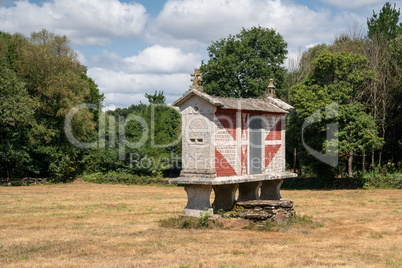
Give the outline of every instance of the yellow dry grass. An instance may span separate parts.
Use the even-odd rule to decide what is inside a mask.
[[[307,267],[393,267],[402,266],[402,190],[384,190],[282,191],[283,197],[294,201],[297,214],[312,216],[314,222],[324,226],[313,228],[312,224],[274,232],[242,229],[231,221],[232,227],[224,229],[172,229],[160,227],[159,220],[180,216],[186,203],[186,195],[182,187],[103,185],[81,183],[77,184],[19,187],[0,187],[0,267]]]

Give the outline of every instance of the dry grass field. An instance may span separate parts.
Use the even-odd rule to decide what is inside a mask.
[[[186,192],[179,187],[106,185],[72,183],[74,184],[21,187],[0,187],[0,267],[307,267],[395,267],[402,266],[402,190],[384,190],[282,191],[283,198],[293,200],[297,214],[312,216],[314,224],[296,225],[289,229],[266,231],[243,229],[244,221],[236,219],[226,220],[223,228],[203,229],[178,229],[161,227],[159,220],[180,216],[186,203]]]

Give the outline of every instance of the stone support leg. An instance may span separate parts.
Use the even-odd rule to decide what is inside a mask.
[[[215,212],[221,209],[225,210],[229,210],[233,208],[235,203],[235,199],[236,191],[238,187],[238,184],[228,184],[224,185],[217,185],[213,186],[213,187],[215,194],[215,198],[213,203],[213,207]]]
[[[258,200],[259,199],[258,192],[261,185],[261,182],[250,182],[246,183],[240,183],[239,186],[239,194],[238,201]]]
[[[283,182],[283,179],[278,179],[280,180],[271,180],[263,181],[262,184],[261,189],[261,193],[260,200],[282,200],[282,198],[280,194],[280,188]]]
[[[212,185],[201,185],[189,184],[184,187],[187,194],[188,200],[187,205],[184,210],[186,216],[193,216],[200,217],[202,213],[207,213],[213,216],[213,210],[210,204],[210,194],[212,190]]]

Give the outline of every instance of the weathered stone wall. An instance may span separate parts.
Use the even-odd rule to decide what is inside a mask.
[[[181,174],[183,176],[215,176],[215,169],[214,165],[215,153],[213,146],[214,130],[214,113],[216,109],[215,107],[199,97],[193,97],[180,107],[182,115],[182,134],[183,144],[182,150],[183,168]]]
[[[271,221],[281,223],[285,221],[290,218],[294,217],[296,214],[293,207],[293,201],[289,200],[253,200],[251,201],[237,202],[234,209],[234,216],[236,216],[254,221]]]

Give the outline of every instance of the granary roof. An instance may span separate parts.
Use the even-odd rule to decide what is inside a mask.
[[[186,101],[194,96],[198,96],[211,104],[217,107],[224,109],[239,109],[243,110],[256,111],[278,113],[286,113],[294,109],[292,106],[278,99],[269,96],[263,99],[241,98],[236,98],[222,97],[212,96],[206,93],[199,90],[193,88],[173,103],[172,105],[178,107],[182,105]]]

